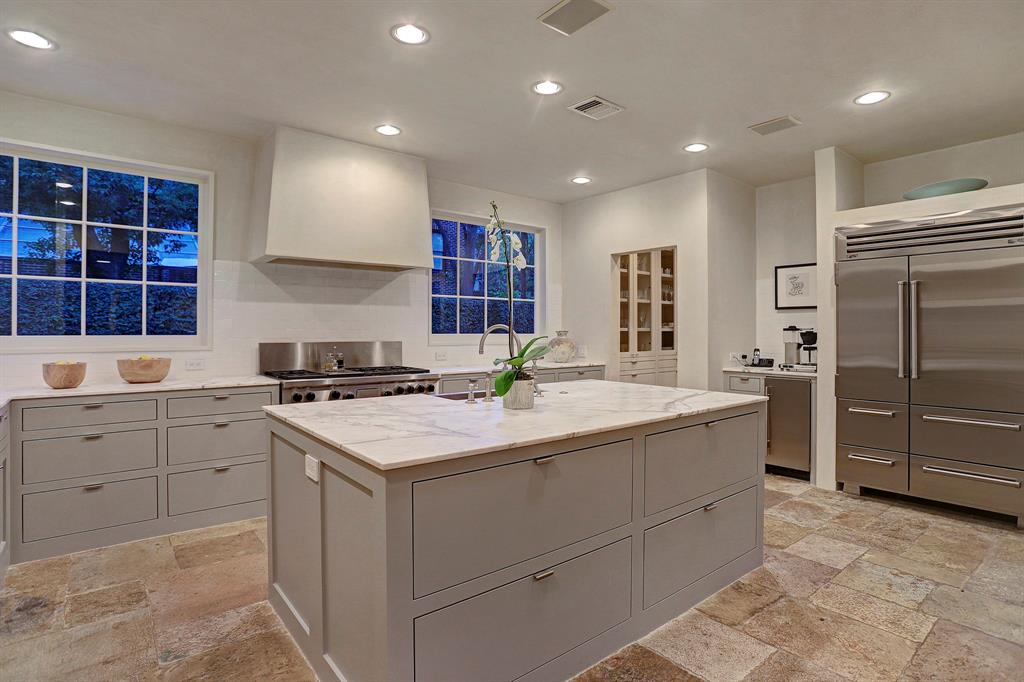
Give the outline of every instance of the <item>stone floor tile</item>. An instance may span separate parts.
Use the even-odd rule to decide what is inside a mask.
[[[758,569],[744,576],[743,580],[757,584],[793,596],[806,598],[837,574],[838,570],[820,563],[789,554],[785,550],[765,549],[764,565]]]
[[[871,549],[860,558],[865,561],[894,569],[939,583],[962,587],[967,581],[969,576],[931,563],[914,560],[895,554],[875,549]]]
[[[764,515],[764,544],[771,547],[784,548],[804,537],[811,532],[811,529],[796,525],[768,515]]]
[[[786,493],[765,488],[764,501],[765,509],[785,501],[793,497],[793,495]]]
[[[156,646],[159,663],[165,664],[186,658],[206,651],[224,643],[243,640],[264,632],[281,629],[283,625],[267,601],[244,606],[221,613],[177,624],[166,628],[156,627]]]
[[[811,596],[810,601],[815,605],[832,611],[915,642],[923,642],[930,631],[937,618],[841,585],[831,583],[825,585]]]
[[[815,529],[824,525],[832,518],[842,512],[836,508],[817,500],[808,499],[798,496],[776,505],[766,510],[765,514],[806,528]]]
[[[923,519],[913,516],[905,516],[902,509],[887,508],[887,510],[876,516],[874,520],[862,528],[867,532],[874,533],[900,539],[913,541],[917,539],[931,527],[930,523]]]
[[[234,535],[248,531],[266,531],[266,516],[261,516],[250,519],[180,532],[167,536],[172,546],[187,544],[218,537]]]
[[[69,590],[73,593],[83,592],[144,578],[157,572],[178,569],[167,535],[138,541],[105,547],[72,555]]]
[[[700,678],[680,668],[666,658],[640,645],[632,644],[600,662],[571,680],[571,682],[702,682]]]
[[[112,616],[126,613],[148,606],[147,592],[143,580],[136,580],[86,592],[69,595],[66,601],[64,612],[64,622],[66,627],[72,627],[89,623]]]
[[[949,535],[934,535],[926,533],[921,536],[908,548],[899,554],[908,558],[936,564],[963,573],[970,573],[980,566],[989,549],[995,545],[994,541],[982,537],[963,534]]]
[[[936,588],[920,606],[923,612],[973,628],[1020,645],[1024,645],[1024,608],[1016,604],[1010,604],[982,594],[961,590],[943,585]]]
[[[912,543],[909,539],[898,538],[883,534],[836,524],[831,522],[815,530],[815,533],[854,544],[880,549],[892,553],[899,553],[909,548]]]
[[[769,474],[765,474],[765,489],[794,495],[798,495],[809,490],[813,487],[809,482],[794,478]]]
[[[900,637],[838,614],[792,598],[783,598],[767,608],[739,628],[745,632],[833,672],[855,680],[886,682],[895,681],[916,650],[916,645]]]
[[[691,610],[658,629],[639,642],[645,646],[685,669],[711,682],[739,681],[775,652],[775,648],[695,611]]]
[[[965,681],[974,680],[988,682],[1019,682],[1024,665],[1024,648],[1001,639],[940,619],[905,670],[903,678],[905,682]]]
[[[184,569],[190,568],[242,556],[259,554],[265,558],[267,550],[254,531],[249,530],[237,534],[208,538],[189,543],[173,545],[173,550],[178,566]]]
[[[813,533],[786,548],[785,552],[839,569],[844,568],[864,553],[867,549],[866,547],[849,543]]]
[[[841,677],[819,666],[785,651],[779,650],[746,677],[743,682],[845,682],[846,678]]]
[[[178,569],[149,577],[147,583],[154,620],[159,628],[166,629],[178,624],[221,613],[266,599],[267,571],[266,562],[254,560],[254,556],[243,556],[237,558],[187,569]]]
[[[1024,606],[1024,535],[1003,538],[998,540],[996,546],[991,550],[967,583],[966,587],[969,591],[980,592],[1011,603]]]
[[[830,520],[830,524],[849,528],[862,530],[876,521],[879,515],[875,513],[854,509],[844,511]]]
[[[55,629],[60,629],[60,622],[64,603],[45,595],[39,595],[10,591],[0,594],[0,648],[21,640],[36,637]]]
[[[734,626],[744,622],[752,616],[782,596],[782,592],[764,586],[756,583],[746,582],[741,580],[733,583],[700,603],[696,608],[707,615],[727,625]]]
[[[161,679],[165,682],[178,682],[186,680],[207,680],[221,682],[316,682],[316,677],[285,630],[275,630],[258,634],[244,640],[226,643],[200,654],[175,663],[163,670]]]
[[[833,578],[832,582],[912,609],[917,607],[936,586],[934,582],[887,567],[860,560],[854,562]]]
[[[861,496],[849,494],[844,492],[824,489],[814,487],[799,496],[803,499],[818,501],[843,511],[856,511],[862,514],[878,515],[890,509],[891,505],[883,501]]]
[[[70,577],[71,555],[65,555],[57,557],[18,564],[8,567],[0,593],[17,592],[27,596],[46,596],[52,601],[62,601],[66,593]]]

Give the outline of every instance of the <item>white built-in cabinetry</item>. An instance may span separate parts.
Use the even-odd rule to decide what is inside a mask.
[[[674,248],[662,248],[613,255],[617,302],[617,313],[614,317],[619,355],[618,379],[625,382],[668,386],[677,386],[677,348],[678,338],[676,306],[677,295],[676,278],[676,254]]]

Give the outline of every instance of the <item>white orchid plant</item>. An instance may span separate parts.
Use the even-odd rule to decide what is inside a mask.
[[[503,366],[503,371],[495,378],[495,392],[500,396],[505,395],[512,387],[516,380],[532,378],[525,368],[526,363],[537,360],[550,350],[547,344],[536,345],[547,336],[535,337],[525,344],[519,352],[515,352],[512,333],[513,301],[513,270],[523,270],[527,265],[527,261],[522,251],[522,240],[499,217],[497,204],[492,200],[491,205],[492,211],[490,220],[486,228],[488,244],[490,249],[489,260],[496,263],[504,263],[506,271],[509,315],[509,328],[508,341],[509,357],[495,359],[494,364]]]

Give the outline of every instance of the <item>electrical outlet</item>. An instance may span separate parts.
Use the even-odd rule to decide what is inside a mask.
[[[447,352],[443,351],[438,351],[434,353],[435,357],[435,361],[445,361],[448,359]]]
[[[201,358],[191,358],[186,360],[185,365],[186,371],[198,371],[205,370],[205,359]]]
[[[582,359],[587,357],[587,352],[588,350],[586,345],[581,344],[577,346],[577,357]]]
[[[319,467],[320,461],[309,455],[305,455],[305,475],[314,482],[319,482]]]
[[[739,353],[730,353],[730,360],[737,363],[741,363],[742,361]]]

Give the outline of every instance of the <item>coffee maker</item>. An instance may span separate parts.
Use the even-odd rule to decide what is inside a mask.
[[[813,328],[798,328],[794,324],[783,329],[784,334],[785,364],[788,368],[809,371],[816,369],[817,333]]]

